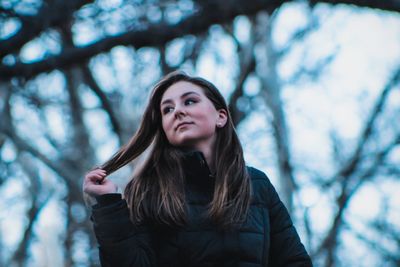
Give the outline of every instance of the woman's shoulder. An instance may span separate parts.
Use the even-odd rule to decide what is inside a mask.
[[[252,192],[253,200],[255,203],[266,204],[268,205],[271,199],[270,200],[271,195],[271,191],[274,191],[274,188],[269,179],[267,175],[262,171],[258,169],[253,167],[247,166],[247,170],[250,177],[252,188]]]
[[[270,181],[267,175],[267,174],[260,170],[254,167],[248,166],[247,167],[247,171],[249,175],[252,182],[253,183],[265,183],[270,184]]]

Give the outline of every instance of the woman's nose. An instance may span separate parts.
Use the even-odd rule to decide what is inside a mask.
[[[174,112],[175,116],[176,117],[180,117],[186,115],[186,111],[184,106],[178,105],[175,108]]]

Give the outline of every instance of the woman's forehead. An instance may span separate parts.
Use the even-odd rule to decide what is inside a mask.
[[[161,99],[161,103],[162,103],[167,100],[179,99],[183,96],[193,93],[193,94],[204,95],[203,89],[199,86],[190,82],[184,81],[180,81],[170,86],[164,93]]]

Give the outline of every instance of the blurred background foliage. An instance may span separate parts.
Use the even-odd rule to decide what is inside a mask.
[[[87,171],[106,160],[133,134],[139,122],[151,87],[166,73],[178,69],[204,77],[215,83],[227,99],[240,137],[243,142],[247,163],[267,172],[293,217],[297,228],[316,266],[400,266],[400,105],[400,2],[395,0],[332,0],[328,1],[240,0],[96,0],[0,0],[0,266],[99,266],[97,248],[90,221],[90,210],[85,207],[81,190],[82,178]],[[133,164],[111,176],[122,188],[131,175]]]

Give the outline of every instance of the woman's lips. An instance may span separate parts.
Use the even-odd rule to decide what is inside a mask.
[[[177,130],[182,127],[193,124],[194,123],[188,122],[182,122],[180,123],[176,126],[175,130]]]

